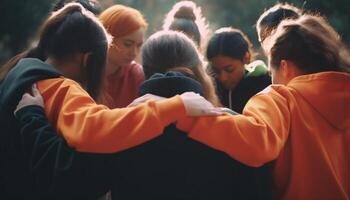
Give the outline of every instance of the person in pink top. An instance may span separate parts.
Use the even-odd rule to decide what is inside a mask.
[[[99,99],[100,103],[107,105],[110,108],[118,108],[125,107],[138,97],[138,93],[139,87],[144,80],[144,74],[141,65],[135,62],[135,59],[139,53],[144,40],[144,35],[148,25],[142,14],[139,11],[129,7],[121,5],[114,5],[102,12],[99,18],[105,28],[106,28],[107,32],[113,36],[113,41],[108,53],[106,69]]]

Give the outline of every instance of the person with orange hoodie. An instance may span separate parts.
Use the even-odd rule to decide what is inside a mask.
[[[274,161],[272,169],[272,190],[274,199],[350,199],[350,150],[349,146],[350,138],[350,65],[349,56],[335,30],[322,18],[318,16],[303,15],[297,19],[282,21],[274,34],[266,39],[270,67],[272,74],[272,85],[250,99],[243,111],[243,115],[210,117],[182,120],[178,122],[177,127],[182,130],[189,133],[188,136],[215,149],[225,152],[233,158],[249,166],[258,167],[270,161]]]
[[[115,5],[106,9],[100,14],[99,19],[109,34],[111,34],[113,38],[112,44],[108,51],[106,70],[104,74],[103,83],[101,90],[101,94],[99,98],[100,103],[106,105],[110,108],[120,108],[125,107],[138,97],[138,91],[141,84],[145,79],[143,73],[142,66],[135,61],[140,52],[141,47],[144,41],[144,35],[148,25],[142,14],[136,9],[122,5]]]
[[[108,47],[110,39],[104,28],[94,16],[80,5],[75,3],[70,3],[51,15],[42,25],[37,46],[16,56],[0,69],[0,124],[2,128],[1,134],[0,153],[3,161],[0,166],[0,197],[6,199],[72,199],[85,199],[90,194],[94,196],[102,193],[105,188],[100,184],[93,182],[99,179],[103,185],[109,181],[103,182],[106,165],[102,164],[111,153],[115,153],[143,143],[162,134],[164,127],[183,117],[188,113],[195,113],[200,114],[203,110],[198,102],[205,102],[203,97],[192,93],[187,93],[158,102],[150,101],[139,106],[121,109],[110,109],[103,105],[96,104],[94,100],[98,95]],[[32,126],[33,130],[37,131],[41,134],[32,134],[23,130],[13,113],[22,95],[33,83],[37,84],[39,90],[43,97],[44,110],[48,118],[42,129],[37,126]],[[56,135],[48,134],[47,130],[56,131]],[[27,120],[26,116],[18,119]],[[39,190],[38,184],[44,188]],[[29,93],[23,96],[28,97]]]

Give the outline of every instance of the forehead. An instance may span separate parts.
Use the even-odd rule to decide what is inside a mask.
[[[218,69],[222,69],[230,66],[235,67],[239,67],[243,66],[243,64],[241,60],[234,58],[226,56],[220,55],[218,56],[216,56],[210,60],[211,65],[216,68]]]
[[[140,28],[135,31],[131,32],[131,33],[120,38],[120,39],[125,40],[129,40],[137,42],[142,41],[143,41],[145,32],[145,29],[144,28]]]

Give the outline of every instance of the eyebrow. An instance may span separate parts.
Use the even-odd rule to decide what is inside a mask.
[[[126,42],[129,42],[136,43],[134,40],[128,39],[123,40]]]
[[[138,43],[135,41],[131,39],[124,39],[125,42],[130,42],[134,44],[142,45],[144,42],[144,41]]]
[[[220,69],[224,69],[230,67],[232,67],[232,65],[230,64],[227,65],[218,67]]]

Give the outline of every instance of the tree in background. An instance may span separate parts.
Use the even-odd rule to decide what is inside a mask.
[[[253,42],[255,47],[259,47],[255,28],[255,24],[261,13],[268,8],[274,5],[278,1],[274,0],[223,0],[195,0],[196,4],[202,7],[202,13],[207,19],[212,30],[225,26],[230,26],[238,28],[245,32]],[[350,5],[349,0],[338,0],[334,1],[324,0],[287,0],[282,2],[287,2],[311,11],[319,13],[327,17],[330,22],[342,36],[344,40],[347,44],[350,44]],[[159,30],[165,15],[171,8],[173,4],[177,2],[176,0],[148,0],[144,1],[136,0],[106,0],[110,3],[112,2],[117,3],[126,4],[142,11],[150,23],[149,34]]]
[[[29,44],[29,38],[32,38],[37,31],[38,27],[43,21],[55,3],[55,0],[1,0],[0,7],[0,50],[0,63],[1,65],[14,55],[24,50]]]
[[[0,0],[0,66],[7,60],[14,55],[24,50],[30,44],[30,40],[36,32],[40,24],[58,1],[59,0]],[[255,27],[256,20],[263,11],[276,3],[276,0],[202,0],[195,0],[196,4],[202,7],[202,12],[209,22],[209,27],[213,30],[223,26],[230,26],[238,28],[247,34],[254,44],[255,48],[259,48]],[[337,0],[333,1],[325,0],[311,0],[307,1],[301,0],[286,0],[285,2],[291,3],[295,5],[312,11],[316,11],[325,16],[341,35],[346,43],[350,45],[350,5],[349,0]],[[99,0],[103,8],[105,8],[116,3],[123,4],[133,7],[143,12],[149,23],[148,35],[149,35],[161,29],[165,15],[178,0]]]

